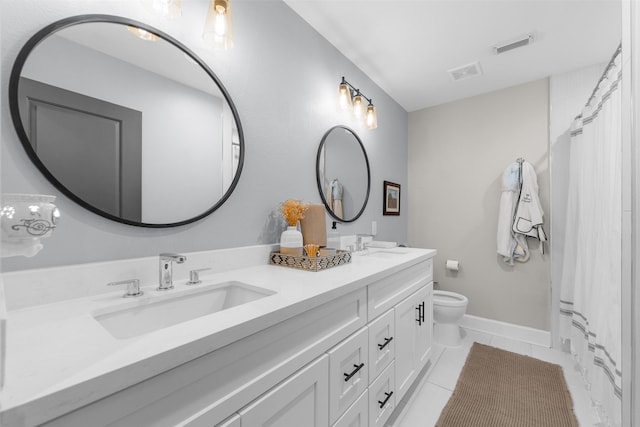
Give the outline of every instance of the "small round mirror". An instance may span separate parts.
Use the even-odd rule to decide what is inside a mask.
[[[357,134],[351,129],[341,125],[333,127],[326,132],[322,139],[317,153],[316,170],[317,184],[320,195],[330,215],[340,222],[353,222],[361,216],[366,206],[370,190],[370,172],[368,159],[365,148]]]

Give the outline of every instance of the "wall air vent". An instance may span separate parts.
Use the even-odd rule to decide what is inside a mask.
[[[463,66],[448,70],[448,74],[449,73],[453,81],[458,81],[481,75],[482,73],[479,62],[468,64]]]
[[[494,51],[497,55],[517,48],[531,44],[533,41],[533,36],[534,35],[530,34],[522,38],[503,44],[494,46]]]

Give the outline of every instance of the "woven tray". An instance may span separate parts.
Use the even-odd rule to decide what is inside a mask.
[[[331,255],[314,257],[289,255],[276,252],[272,252],[270,255],[270,263],[276,265],[308,271],[313,271],[315,272],[347,264],[351,262],[351,252],[338,249],[336,255]]]

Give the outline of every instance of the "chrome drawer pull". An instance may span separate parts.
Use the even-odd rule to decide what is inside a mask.
[[[393,337],[388,337],[390,338],[385,338],[385,342],[382,344],[378,344],[379,350],[381,350],[385,348],[393,339]]]
[[[384,401],[378,401],[379,405],[380,405],[380,409],[382,409],[388,401],[393,394],[393,391],[392,391],[388,393],[385,392],[386,397]]]
[[[345,382],[350,380],[358,371],[364,367],[364,363],[359,364],[361,365],[357,365],[355,364],[353,365],[355,369],[350,374],[344,373],[345,378]]]

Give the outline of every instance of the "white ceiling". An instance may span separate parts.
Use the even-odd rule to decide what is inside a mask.
[[[409,112],[565,72],[609,60],[621,40],[621,0],[615,0],[399,0],[283,0],[296,12]],[[453,82],[447,70],[480,61],[483,75]],[[535,41],[530,45],[498,55],[494,53],[493,46],[510,41],[532,33]]]

